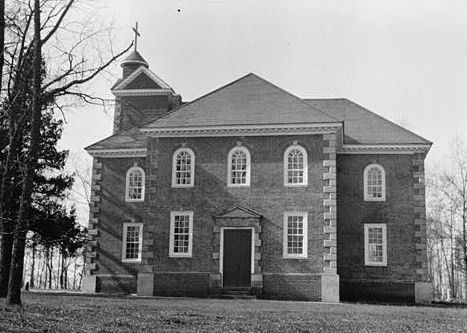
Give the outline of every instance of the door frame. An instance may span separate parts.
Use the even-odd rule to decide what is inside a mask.
[[[222,276],[221,281],[221,285],[223,288],[223,273],[224,251],[224,230],[229,229],[247,229],[251,230],[251,238],[252,236],[251,243],[251,274],[254,274],[254,270],[255,246],[254,242],[255,236],[255,228],[253,227],[221,227],[220,234],[220,253],[219,260],[220,266],[219,271]]]

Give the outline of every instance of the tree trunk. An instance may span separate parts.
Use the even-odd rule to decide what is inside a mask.
[[[59,253],[58,262],[57,272],[59,281],[60,289],[63,289],[63,255],[60,251]]]
[[[34,288],[34,283],[35,283],[34,279],[35,269],[35,259],[36,245],[33,241],[32,248],[32,256],[31,269],[30,284],[30,288]]]
[[[64,260],[63,258],[64,275],[64,289],[68,289],[68,271],[69,263],[67,259],[66,261],[66,257],[64,254],[63,256]]]
[[[41,266],[39,278],[39,288],[42,288],[43,284],[42,285],[43,280],[44,272],[45,274],[44,270],[45,272],[44,264],[44,260],[43,255],[41,255],[41,259],[40,264],[42,264]],[[42,250],[42,254],[44,250],[44,248],[43,247]]]
[[[451,212],[449,228],[450,246],[450,269],[449,273],[451,277],[452,281],[452,299],[457,299],[458,297],[458,282],[456,278],[455,255],[456,257],[455,244],[455,237],[454,232],[455,234],[454,225],[454,219],[453,212]]]
[[[53,274],[52,275],[53,269],[53,250],[52,248],[52,252],[50,248],[47,250],[49,251],[48,260],[48,267],[47,265],[49,278],[48,283],[48,288],[51,289],[52,289]]]
[[[5,24],[5,0],[0,0],[0,93],[2,89],[2,83],[3,77],[2,72],[3,74],[4,58],[4,44]]]
[[[467,217],[466,215],[467,213],[465,196],[464,198],[463,213],[462,218],[462,222],[463,242],[462,246],[463,250],[464,278],[464,286],[465,290],[464,295],[464,300],[467,300],[467,240],[466,221]]]
[[[12,173],[15,167],[15,162],[18,158],[23,138],[23,125],[19,124],[17,112],[10,110],[7,115],[8,117],[8,149],[6,159],[3,166],[0,193],[0,215],[2,218],[1,224],[2,236],[1,248],[0,255],[0,297],[6,297],[7,293],[11,266],[12,252],[14,239],[15,221],[17,217],[12,212],[16,210],[12,206]]]
[[[9,138],[8,149],[5,163],[2,172],[2,180],[0,192],[0,215],[2,218],[1,224],[2,236],[0,255],[0,297],[6,297],[8,289],[8,285],[10,273],[14,238],[14,232],[15,226],[14,219],[17,217],[12,214],[13,209],[11,209],[12,202],[11,193],[12,172],[15,159],[16,159],[21,143],[21,137],[23,132],[18,123],[17,115],[13,112],[8,113]]]
[[[79,282],[78,287],[81,291],[82,281],[84,270],[84,265],[85,264],[81,265],[81,270],[79,276]]]
[[[437,251],[438,262],[437,269],[439,284],[439,292],[441,299],[444,299],[443,290],[443,285],[442,266],[442,260],[439,248]]]
[[[75,258],[74,265],[73,274],[73,278],[72,289],[75,290],[76,288],[76,271],[77,267],[76,263],[76,259]]]
[[[50,263],[49,262],[49,258],[50,254],[49,247],[46,247],[45,250],[45,258],[43,267],[44,269],[44,289],[47,289],[48,282],[49,276],[49,267]]]
[[[15,227],[10,276],[8,287],[7,302],[8,305],[21,305],[21,290],[27,228],[28,230],[28,215],[31,202],[31,197],[33,190],[33,179],[39,148],[41,121],[42,123],[40,98],[41,92],[41,43],[40,30],[41,26],[40,17],[40,4],[39,0],[34,0],[34,46],[33,69],[33,93],[31,123],[31,134],[30,145],[24,167],[24,174],[20,205],[16,227]]]
[[[7,223],[4,223],[3,224],[3,229],[1,242],[0,257],[0,297],[6,297],[8,289],[8,285],[9,277],[11,262],[11,258],[13,243],[13,239],[12,230],[5,227]],[[11,227],[11,223],[8,223],[9,224]]]

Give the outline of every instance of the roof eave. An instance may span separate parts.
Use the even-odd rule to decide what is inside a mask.
[[[127,148],[113,149],[105,148],[95,149],[91,149],[88,147],[84,149],[93,157],[100,158],[107,158],[130,157],[147,157],[147,148]]]
[[[418,153],[427,154],[429,151],[432,145],[431,143],[423,144],[409,144],[403,143],[405,144],[344,144],[341,149],[336,153],[341,154],[413,154]]]
[[[331,123],[318,123],[274,124],[258,124],[236,125],[198,126],[174,127],[146,128],[141,128],[142,132],[150,133],[151,136],[177,137],[180,136],[249,136],[268,135],[282,135],[305,134],[319,134],[336,132],[338,130],[342,127],[342,122],[333,122]]]

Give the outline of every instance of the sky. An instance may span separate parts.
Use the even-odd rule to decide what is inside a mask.
[[[113,46],[116,50],[130,44],[133,38],[132,26],[138,20],[141,36],[138,41],[138,50],[147,61],[151,69],[188,102],[251,72],[256,74],[298,96],[305,98],[345,97],[413,131],[434,143],[427,159],[428,166],[443,162],[454,138],[458,136],[466,138],[467,120],[467,1],[448,0],[398,1],[351,0],[345,1],[323,0],[319,1],[235,0],[100,0],[94,14],[103,21],[112,20],[114,24]],[[60,145],[84,157],[83,147],[112,134],[113,110],[82,106],[66,110],[67,125]],[[121,74],[121,69],[116,63],[110,70],[111,79],[96,81],[92,89],[107,98],[111,98],[110,86]]]

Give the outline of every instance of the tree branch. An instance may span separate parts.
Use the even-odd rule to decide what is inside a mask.
[[[91,75],[82,79],[75,79],[61,87],[53,89],[44,93],[52,96],[59,95],[70,88],[76,85],[79,85],[87,82],[91,80],[95,77],[112,63],[121,56],[131,49],[131,48],[133,44],[132,42],[126,49],[122,51],[118,54],[114,56],[104,64],[100,67],[95,70]]]
[[[67,13],[71,7],[75,0],[70,0],[66,6],[65,7],[61,15],[54,26],[51,30],[42,40],[42,45],[44,45],[55,33],[60,26]]]

